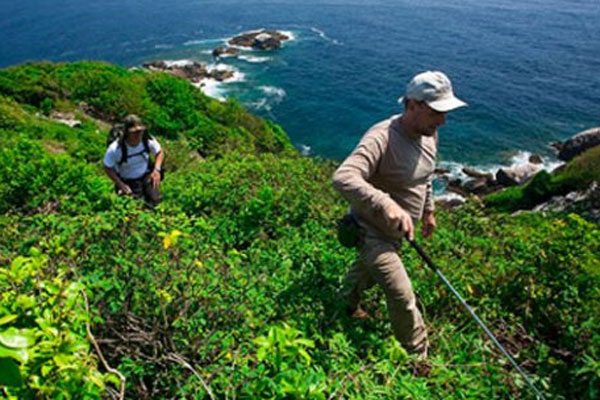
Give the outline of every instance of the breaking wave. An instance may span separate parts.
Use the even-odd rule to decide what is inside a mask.
[[[241,55],[237,57],[242,60],[246,61],[250,63],[262,63],[270,61],[272,59],[269,57],[264,57],[248,55]]]
[[[325,32],[315,27],[310,27],[310,30],[315,33],[320,37],[326,41],[330,42],[335,45],[343,45],[343,43],[342,43],[336,39],[331,38],[328,36],[327,36]]]

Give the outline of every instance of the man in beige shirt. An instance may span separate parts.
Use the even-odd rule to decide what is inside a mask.
[[[437,128],[445,123],[446,112],[467,105],[453,95],[451,83],[446,75],[437,71],[428,71],[417,75],[407,84],[405,96],[400,99],[404,106],[403,114],[396,115],[371,127],[362,138],[357,147],[335,172],[333,179],[335,188],[350,202],[352,215],[364,233],[358,259],[346,275],[348,312],[355,317],[363,319],[367,315],[360,307],[361,292],[377,283],[382,287],[386,295],[388,312],[395,336],[408,351],[423,356],[427,355],[428,340],[423,319],[417,307],[411,283],[398,253],[403,235],[414,238],[414,225],[422,218],[422,234],[429,238],[436,226],[431,180],[435,168],[437,145]]]

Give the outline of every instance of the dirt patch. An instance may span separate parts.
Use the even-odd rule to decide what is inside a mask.
[[[44,148],[49,152],[55,154],[62,154],[66,153],[66,150],[63,144],[56,142],[45,141],[43,144]]]

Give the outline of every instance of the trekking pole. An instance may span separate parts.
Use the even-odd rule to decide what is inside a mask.
[[[519,366],[513,358],[503,346],[499,342],[496,338],[477,315],[466,302],[463,298],[450,283],[429,257],[417,243],[406,236],[406,238],[411,245],[426,263],[440,278],[458,299],[485,332],[492,341],[509,360],[512,365],[519,373],[540,399],[545,400],[545,398],[542,394],[536,387],[523,370]]]

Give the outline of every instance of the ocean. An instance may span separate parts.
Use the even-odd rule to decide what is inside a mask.
[[[298,148],[306,154],[341,160],[352,150],[366,129],[387,116],[402,112],[397,100],[411,76],[425,70],[442,70],[451,78],[456,94],[470,105],[449,114],[446,125],[440,129],[440,164],[458,170],[462,164],[488,170],[525,159],[530,152],[543,155],[549,168],[556,164],[549,142],[565,139],[582,130],[600,125],[600,0],[485,0],[307,1],[211,1],[177,0],[167,2],[143,0],[59,1],[24,0],[19,2],[3,1],[0,10],[0,67],[36,60],[71,61],[86,59],[105,60],[129,67],[151,60],[197,60],[214,65],[211,50],[239,32],[264,28],[288,31],[294,36],[281,49],[268,52],[248,51],[238,58],[219,59],[220,68],[235,68],[236,76],[226,83],[211,83],[203,89],[218,98],[233,97],[258,114],[282,125]]]

